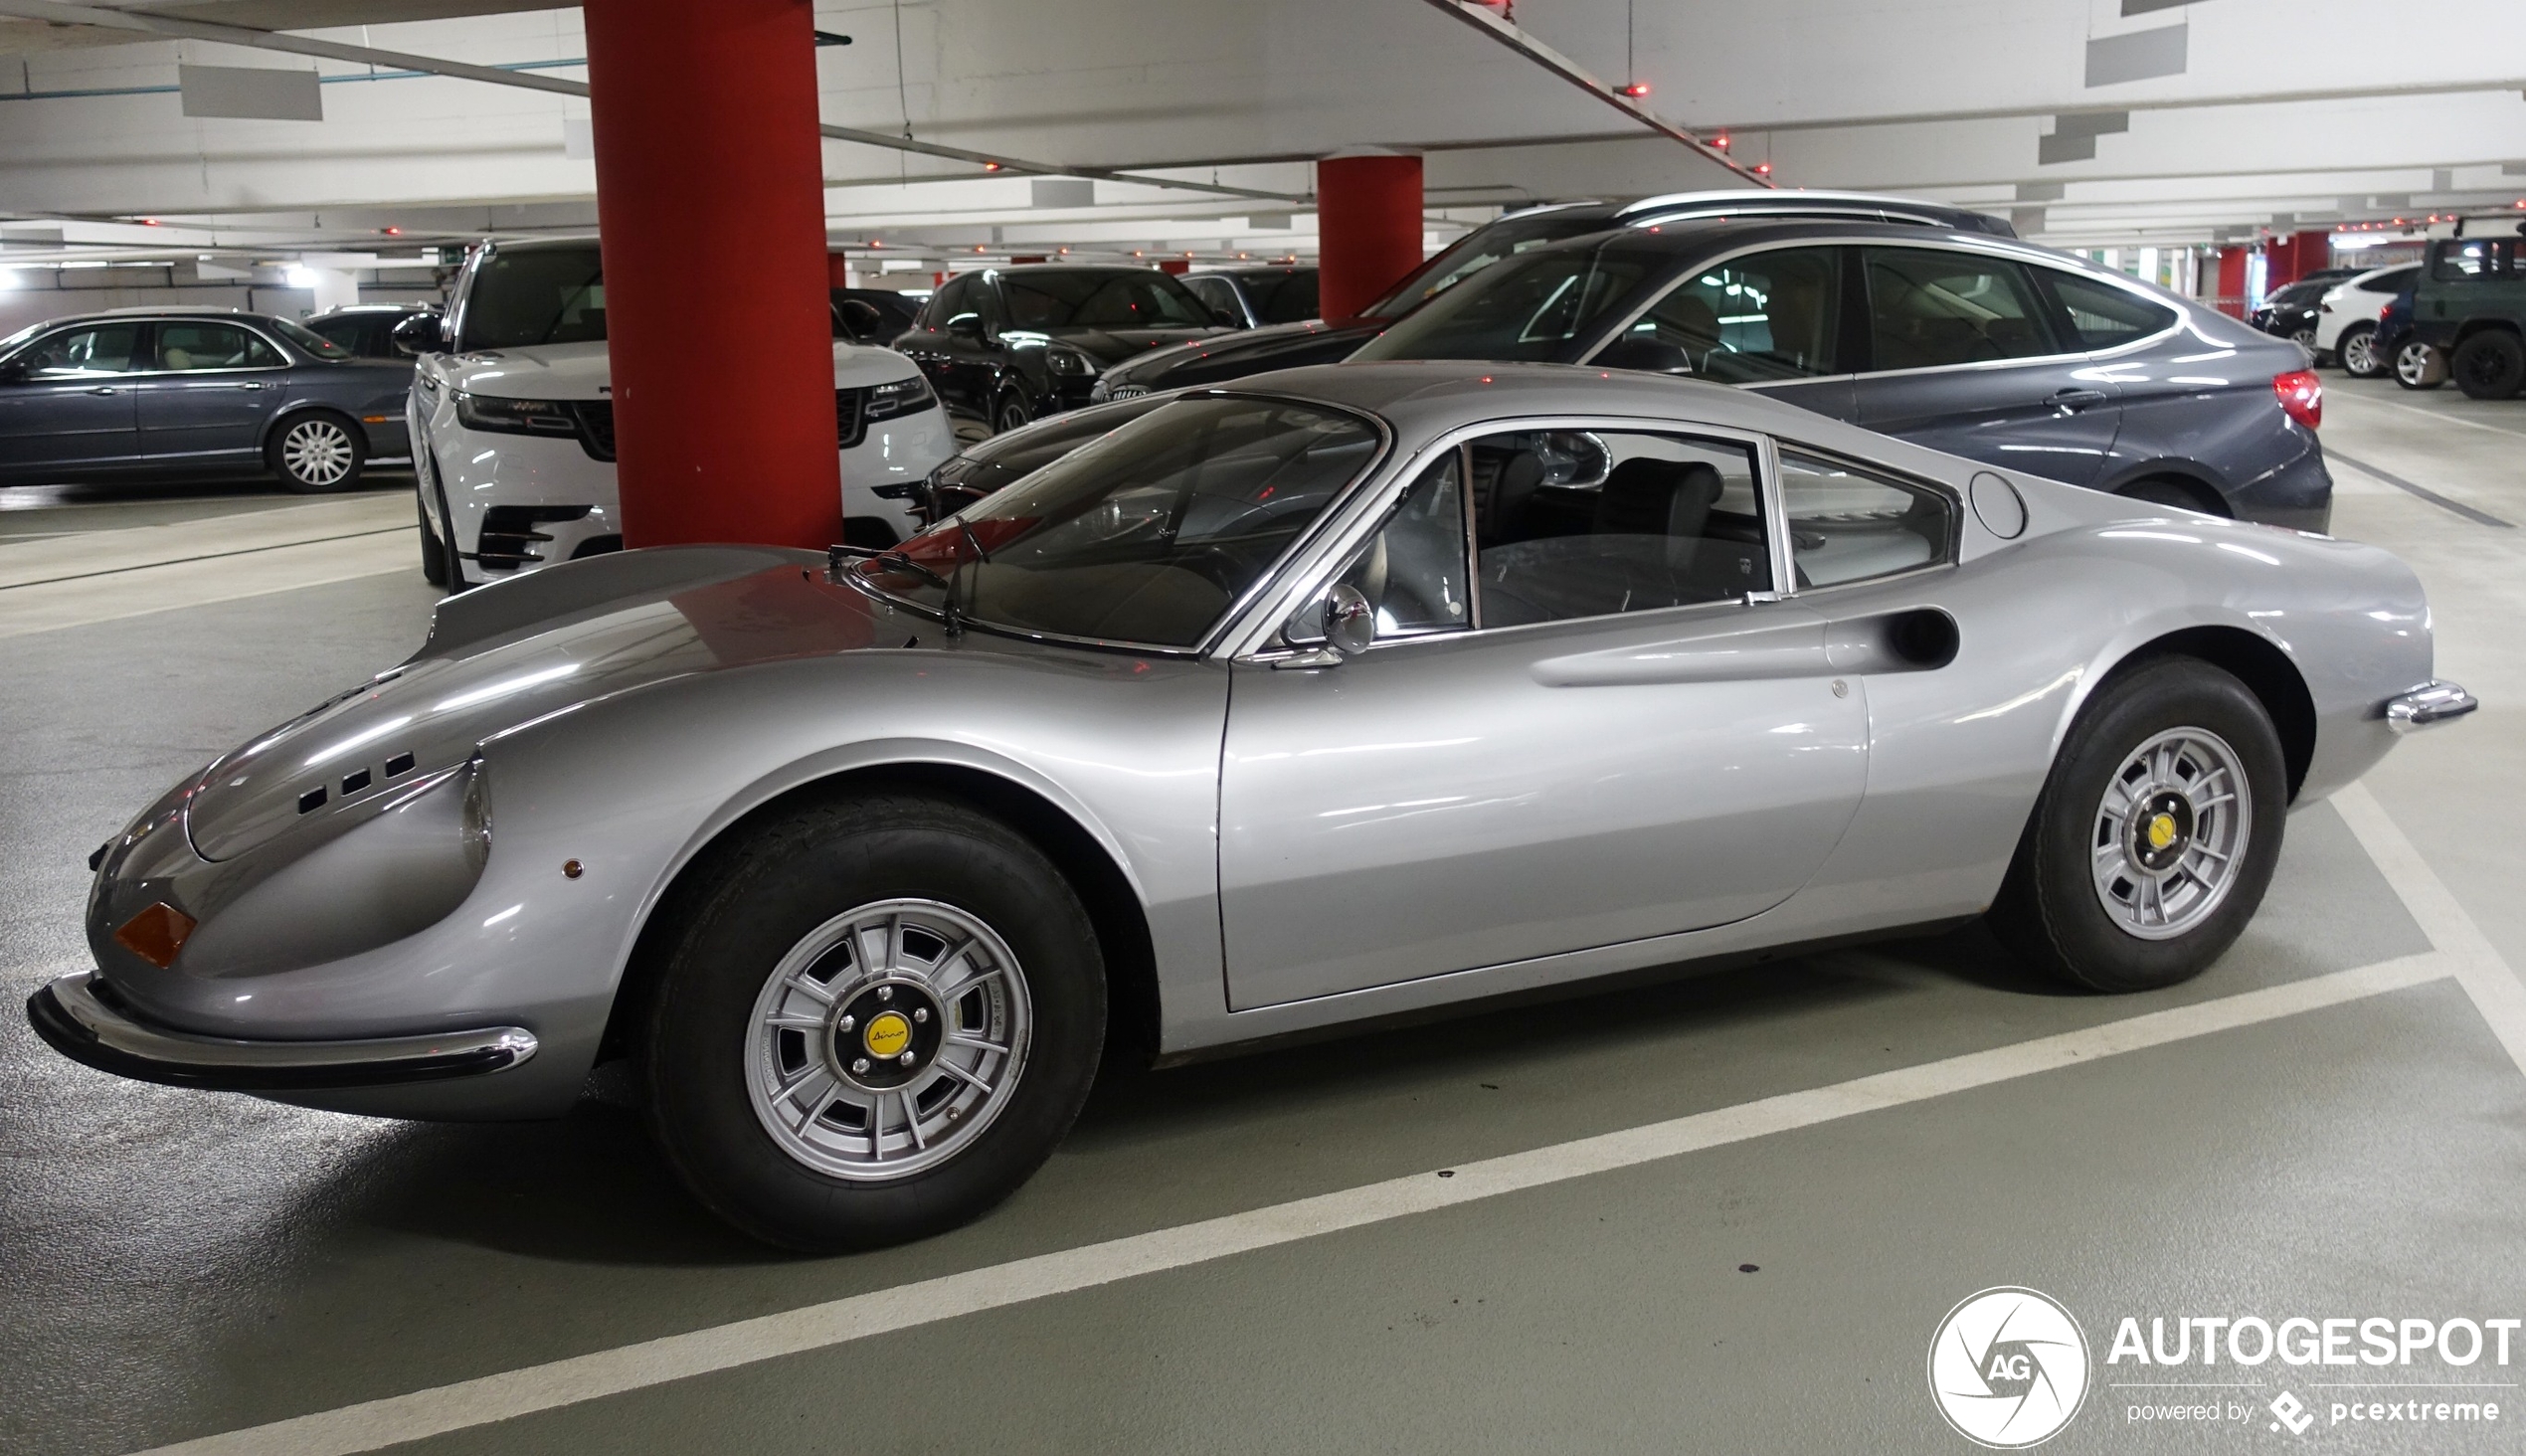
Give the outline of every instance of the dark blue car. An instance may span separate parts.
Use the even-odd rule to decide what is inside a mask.
[[[124,310],[47,321],[0,340],[0,483],[43,483],[156,473],[267,467],[292,490],[310,492],[349,488],[370,460],[409,457],[403,403],[413,373],[409,362],[365,361],[295,322],[275,316],[223,310]]]

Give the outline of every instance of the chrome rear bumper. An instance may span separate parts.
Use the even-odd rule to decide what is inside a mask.
[[[285,1091],[394,1085],[487,1074],[516,1066],[534,1056],[539,1040],[524,1028],[499,1027],[444,1034],[344,1041],[244,1040],[204,1036],[151,1025],[126,1008],[88,971],[60,978],[35,993],[28,1001],[28,1020],[45,1041],[70,1059],[127,1078],[179,1086],[240,1091]]]
[[[2477,699],[2457,684],[2434,679],[2388,699],[2383,706],[2383,715],[2392,732],[2404,734],[2451,720],[2475,711],[2479,705]]]

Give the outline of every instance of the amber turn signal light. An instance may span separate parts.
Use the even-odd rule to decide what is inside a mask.
[[[197,924],[194,918],[162,901],[153,903],[136,914],[114,933],[115,942],[160,969],[168,969]]]

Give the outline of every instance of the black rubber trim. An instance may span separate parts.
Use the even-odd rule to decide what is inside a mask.
[[[107,1046],[63,1007],[49,985],[33,994],[26,1002],[29,1022],[38,1035],[62,1055],[92,1068],[129,1079],[179,1087],[237,1091],[291,1091],[402,1085],[458,1078],[502,1070],[518,1060],[513,1049],[489,1047],[382,1064],[345,1064],[268,1069],[243,1069],[147,1059]]]

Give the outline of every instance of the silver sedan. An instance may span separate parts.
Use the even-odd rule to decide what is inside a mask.
[[[1613,974],[1986,916],[2026,963],[2100,993],[2162,987],[2196,974],[2234,941],[2265,892],[2289,808],[2349,784],[2406,732],[2470,710],[2462,690],[2434,680],[2428,607],[2413,573],[2379,549],[2110,497],[1905,446],[1758,396],[1690,382],[1552,366],[1375,364],[1298,370],[1170,400],[889,552],[692,546],[595,558],[449,600],[417,655],[219,758],[98,848],[89,927],[97,967],[40,991],[30,1016],[64,1054],[118,1074],[401,1118],[515,1118],[563,1113],[600,1059],[633,1059],[665,1154],[706,1203],[755,1236],[802,1249],[868,1246],[950,1227],[1019,1186],[1069,1128],[1108,1044],[1164,1059]]]

